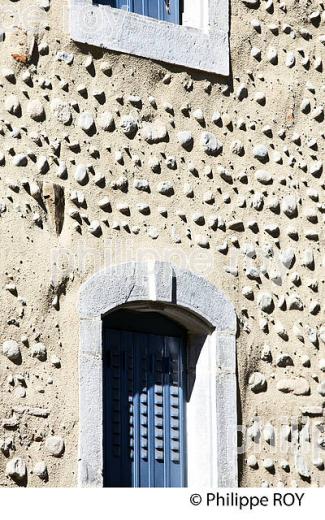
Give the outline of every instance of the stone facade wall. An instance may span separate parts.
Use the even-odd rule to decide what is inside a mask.
[[[240,419],[248,433],[248,450],[240,459],[240,486],[281,485],[325,485],[323,466],[325,372],[324,285],[324,184],[323,180],[324,124],[323,58],[325,38],[323,5],[319,2],[238,0],[231,2],[231,77],[226,79],[72,43],[67,32],[66,3],[58,0],[0,2],[3,24],[0,46],[0,260],[1,425],[0,485],[76,486],[78,431],[78,298],[80,285],[95,271],[108,264],[149,258],[171,262],[205,276],[231,299],[238,315],[238,367]],[[286,453],[280,443],[280,434],[288,448]],[[318,449],[311,450],[314,440]]]

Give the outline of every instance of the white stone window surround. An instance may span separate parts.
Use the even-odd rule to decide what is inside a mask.
[[[103,318],[111,311],[125,307],[142,311],[155,310],[181,323],[188,331],[188,371],[194,382],[186,406],[188,488],[238,487],[237,456],[237,389],[236,366],[236,316],[233,306],[219,290],[203,278],[191,272],[182,270],[164,262],[144,263],[131,262],[118,265],[97,273],[84,283],[80,291],[79,307],[80,321],[80,348],[79,367],[80,389],[80,423],[78,467],[78,485],[82,487],[103,487],[103,393],[102,328]]]
[[[98,5],[94,0],[70,0],[69,31],[73,40],[117,51],[136,55],[199,70],[229,76],[229,0],[185,0],[184,6],[183,25],[179,25],[158,20],[105,5]]]

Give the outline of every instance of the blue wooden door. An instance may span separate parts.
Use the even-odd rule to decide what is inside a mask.
[[[116,8],[125,9],[129,11],[161,20],[178,24],[180,23],[180,0],[99,0],[99,3],[109,5]]]
[[[133,313],[128,313],[123,319],[125,330],[118,329],[116,324],[107,324],[104,329],[105,364],[104,373],[104,484],[108,487],[184,487],[186,483],[185,415],[185,356],[183,335],[161,334],[161,330],[156,333],[139,331],[131,328],[139,328],[139,322],[137,317],[137,327],[132,327]]]

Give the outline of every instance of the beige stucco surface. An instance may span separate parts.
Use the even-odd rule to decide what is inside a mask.
[[[205,276],[232,300],[238,316],[237,350],[240,416],[245,431],[258,415],[263,432],[259,443],[250,441],[240,464],[240,486],[283,485],[325,485],[321,447],[313,456],[309,439],[323,431],[325,350],[324,309],[324,186],[322,164],[324,156],[323,71],[325,14],[318,2],[263,2],[254,10],[237,0],[231,4],[231,77],[227,79],[72,43],[67,32],[66,3],[54,0],[50,4],[21,0],[15,3],[0,0],[5,37],[0,46],[0,343],[16,340],[22,354],[19,365],[1,353],[0,366],[1,451],[0,456],[0,486],[17,485],[5,474],[7,462],[18,456],[26,462],[29,486],[76,486],[78,431],[78,366],[79,326],[77,306],[80,285],[95,271],[113,263],[147,259],[165,260]],[[203,147],[204,132],[211,132],[223,146],[217,155],[208,155]],[[54,458],[45,443],[52,436],[64,438],[65,452]],[[280,451],[279,424],[291,425],[287,453]],[[131,115],[137,127],[131,138],[123,132],[123,117]],[[47,464],[48,481],[41,480],[33,470],[40,460]],[[148,127],[165,136],[159,143],[147,143]],[[184,132],[191,132],[193,146],[185,150],[180,143]],[[37,359],[37,342],[46,345],[47,360]],[[81,127],[89,112],[95,123],[87,134]],[[85,166],[88,175],[79,184],[76,179],[77,166]],[[103,113],[110,112],[115,123],[103,130]],[[56,58],[62,50],[74,55],[72,64]],[[166,196],[160,193],[163,181],[173,186]],[[40,102],[45,114],[33,119]],[[253,155],[268,152],[263,163]],[[84,202],[76,205],[75,190]],[[276,441],[273,445],[271,424],[275,429]],[[282,263],[291,258],[290,269]]]

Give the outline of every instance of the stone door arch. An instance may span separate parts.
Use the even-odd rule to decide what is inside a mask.
[[[190,392],[187,399],[187,418],[188,486],[213,487],[237,487],[237,410],[236,399],[237,393],[236,370],[236,315],[232,305],[225,295],[203,277],[163,262],[143,263],[130,262],[118,265],[97,273],[82,285],[80,292],[79,308],[80,320],[80,355],[79,360],[80,394],[80,425],[78,482],[80,486],[103,487],[103,341],[102,332],[103,318],[109,313],[120,308],[130,308],[141,312],[154,311],[169,316],[186,328],[188,335],[188,372]]]

